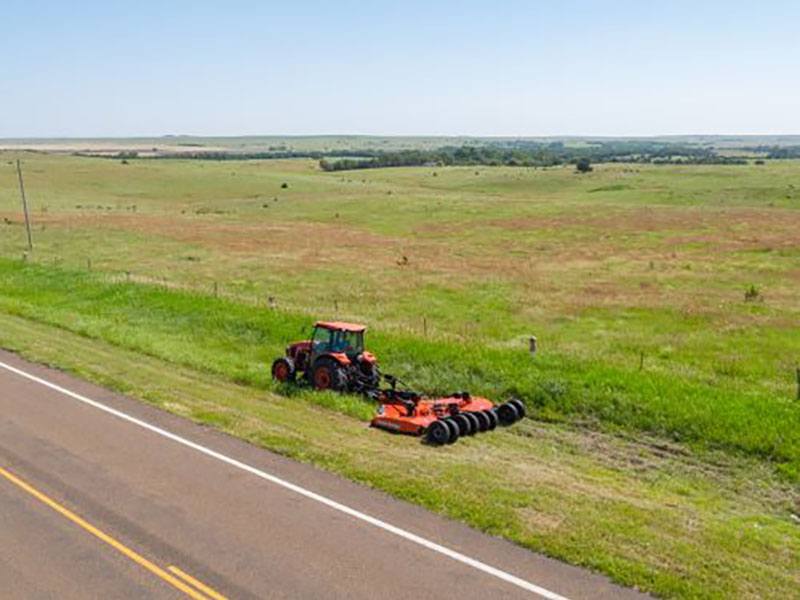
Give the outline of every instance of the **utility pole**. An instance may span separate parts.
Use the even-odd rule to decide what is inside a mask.
[[[33,250],[32,238],[30,220],[29,211],[25,191],[20,161],[19,158],[16,162],[20,190],[24,213],[26,227],[28,246],[29,251]]]

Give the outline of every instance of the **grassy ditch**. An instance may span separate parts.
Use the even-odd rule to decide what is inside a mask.
[[[794,482],[800,475],[800,406],[789,397],[781,399],[760,388],[738,385],[737,380],[706,382],[702,378],[652,372],[563,355],[532,358],[523,351],[442,339],[430,340],[373,328],[368,345],[378,354],[384,368],[430,393],[464,389],[498,399],[514,395],[524,400],[537,418],[553,421],[588,420],[608,428],[653,434],[705,450],[722,450],[767,460]],[[308,335],[309,316],[267,309],[203,295],[151,285],[109,281],[106,276],[0,259],[0,311],[34,320],[212,374],[243,385],[295,394],[366,421],[372,408],[359,398],[277,390],[269,375],[269,365],[288,341]]]
[[[335,403],[342,398],[313,395],[288,396],[233,383],[221,375],[183,366],[97,339],[55,327],[0,311],[0,346],[16,350],[31,359],[54,365],[172,412],[216,428],[282,454],[311,463],[562,560],[604,572],[618,582],[666,597],[721,598],[790,598],[800,586],[800,530],[790,514],[800,512],[795,488],[776,478],[774,470],[760,461],[735,458],[719,452],[702,459],[682,447],[656,438],[609,435],[564,425],[526,420],[506,430],[463,440],[453,446],[433,449],[407,437],[384,434],[341,412],[361,415],[361,409]]]

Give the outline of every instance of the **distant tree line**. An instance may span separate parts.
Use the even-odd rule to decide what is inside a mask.
[[[319,159],[322,170],[331,171],[408,166],[449,166],[458,165],[475,166],[479,165],[496,166],[527,166],[546,167],[567,164],[584,165],[592,163],[615,162],[665,164],[747,164],[747,160],[739,157],[720,156],[713,148],[644,141],[602,141],[579,146],[569,146],[561,142],[541,143],[520,140],[482,145],[447,147],[430,150],[409,150],[368,153],[362,152],[360,158],[338,158],[326,157]]]
[[[390,151],[372,149],[350,150],[296,151],[274,147],[268,151],[252,152],[218,151],[196,151],[161,153],[142,156],[134,152],[123,152],[113,155],[101,155],[108,158],[127,159],[131,158],[201,160],[256,160],[304,158],[318,160],[321,168],[326,171],[413,166],[512,166],[545,167],[572,164],[583,170],[586,164],[599,163],[642,163],[662,165],[669,164],[748,164],[744,157],[721,156],[713,146],[645,140],[600,140],[571,145],[560,142],[541,142],[526,140],[503,140],[427,149],[413,149]],[[800,158],[800,146],[778,147],[759,146],[745,150],[762,154],[769,158]]]
[[[759,153],[763,155],[768,159],[795,159],[800,158],[800,146],[764,146],[762,145],[745,148],[746,150]]]

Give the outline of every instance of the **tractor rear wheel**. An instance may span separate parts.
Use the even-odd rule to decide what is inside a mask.
[[[273,363],[271,371],[273,379],[281,383],[285,383],[294,381],[296,376],[296,371],[292,360],[285,357],[276,359]]]
[[[314,387],[319,390],[323,390],[344,391],[347,386],[347,377],[343,368],[334,360],[330,358],[324,357],[317,360],[313,367],[311,375],[311,381]]]
[[[363,381],[363,385],[368,389],[374,389],[379,387],[381,378],[381,374],[378,365],[374,363],[372,363],[357,361],[359,372]]]

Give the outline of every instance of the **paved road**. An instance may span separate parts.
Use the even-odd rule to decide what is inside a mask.
[[[116,394],[0,351],[0,578],[3,598],[272,598],[488,598],[537,597],[533,590],[573,598],[633,598],[638,594],[610,584],[605,578],[553,561],[334,476],[281,457]],[[10,366],[80,396],[83,400],[9,370]],[[111,414],[105,408],[125,414]]]

